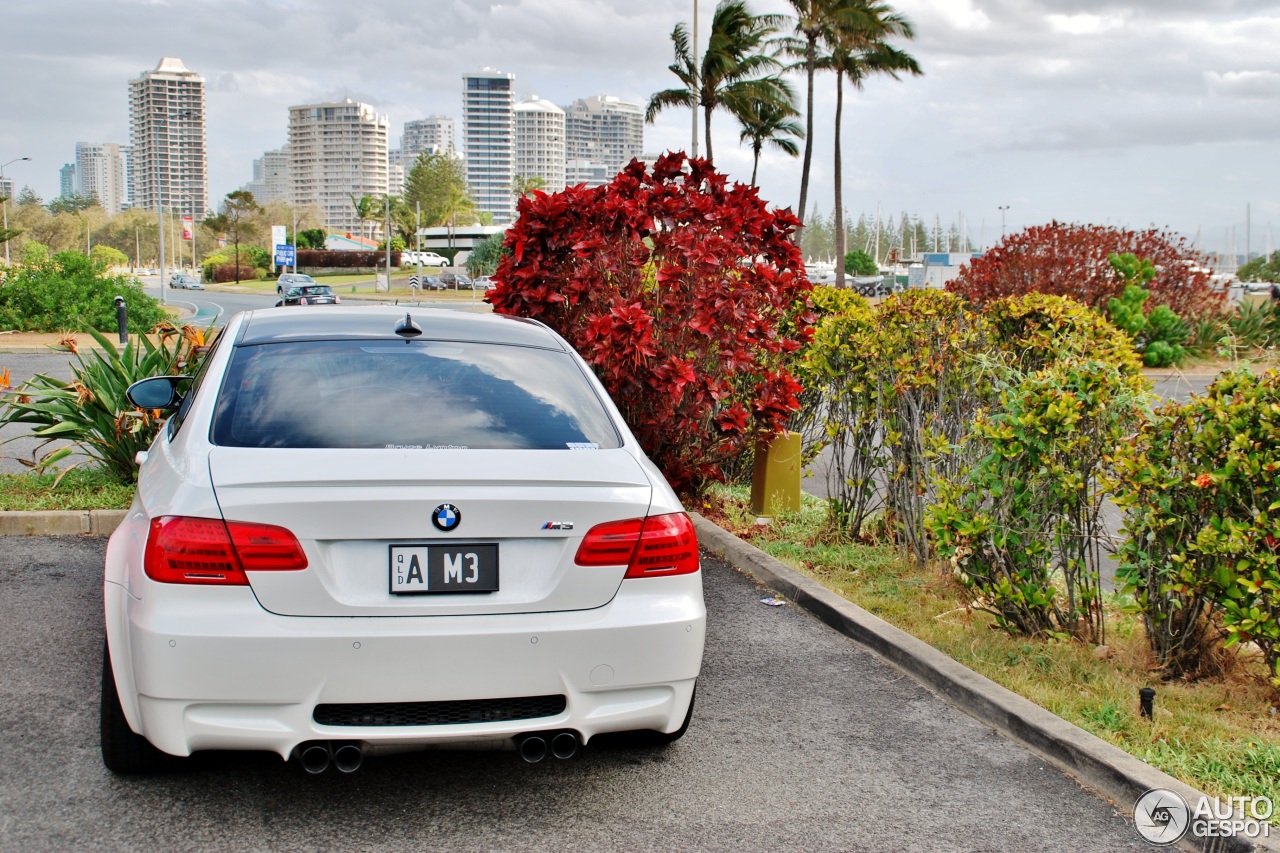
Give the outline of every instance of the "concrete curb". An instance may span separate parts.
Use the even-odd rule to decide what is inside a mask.
[[[1072,724],[964,666],[934,648],[873,615],[695,513],[691,513],[701,544],[840,632],[863,645],[969,715],[1009,737],[1103,795],[1129,814],[1137,800],[1146,792],[1159,787],[1176,793],[1191,805],[1199,801],[1203,793]],[[1280,851],[1276,839],[1252,840],[1233,838],[1205,840],[1205,847],[1198,847],[1188,835],[1178,846],[1187,851]]]
[[[127,516],[127,510],[75,510],[71,511],[0,511],[0,535],[41,536],[109,536]]]

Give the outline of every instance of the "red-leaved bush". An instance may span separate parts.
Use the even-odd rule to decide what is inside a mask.
[[[537,192],[518,201],[518,220],[508,232],[504,244],[510,251],[493,276],[498,285],[486,296],[497,312],[540,319],[563,335],[595,369],[643,447],[678,492],[688,495],[721,476],[721,465],[759,439],[777,435],[798,406],[799,386],[785,365],[809,338],[813,319],[806,306],[810,285],[792,235],[799,223],[789,210],[769,210],[755,188],[729,182],[706,161],[675,152],[658,159],[650,173],[635,160],[606,187],[575,186],[554,194]]]
[[[970,262],[946,288],[980,305],[1006,296],[1019,296],[1034,292],[1070,297],[1099,311],[1105,311],[1109,299],[1120,296],[1126,283],[1116,273],[1108,259],[1111,254],[1130,253],[1153,262],[1158,276],[1147,285],[1152,294],[1148,306],[1166,305],[1182,318],[1193,318],[1220,309],[1226,294],[1211,289],[1209,276],[1196,253],[1187,246],[1184,238],[1152,229],[1141,232],[1106,226],[1054,223],[1032,227],[1003,239],[999,245]]]

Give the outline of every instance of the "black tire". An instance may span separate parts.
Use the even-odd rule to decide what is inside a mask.
[[[181,759],[161,752],[143,737],[132,731],[122,709],[113,675],[108,647],[104,640],[100,722],[100,738],[103,763],[111,772],[122,775],[144,775],[172,770],[180,764]]]

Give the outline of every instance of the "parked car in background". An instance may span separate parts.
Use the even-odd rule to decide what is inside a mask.
[[[230,319],[192,376],[156,376],[136,382],[126,393],[134,405],[173,413],[141,459],[135,503],[107,544],[103,587],[105,622],[100,729],[103,762],[113,773],[149,773],[197,750],[263,751],[297,761],[310,773],[357,771],[366,756],[427,748],[511,748],[527,762],[569,757],[599,735],[622,733],[635,745],[663,746],[680,738],[689,726],[703,653],[706,617],[696,531],[672,489],[644,453],[592,370],[560,336],[542,324],[500,315],[371,306],[243,312]]]
[[[311,284],[311,285],[296,286],[289,288],[278,303],[276,307],[300,305],[333,305],[340,304],[340,299],[328,285]]]
[[[477,289],[490,290],[494,288],[495,284],[489,276],[480,276],[472,281],[472,288]]]
[[[438,276],[427,275],[423,277],[422,290],[445,290],[447,287]]]
[[[203,290],[204,286],[195,276],[187,274],[175,273],[170,277],[169,286],[173,288]]]
[[[316,281],[310,276],[305,274],[291,273],[285,273],[280,275],[277,281],[277,293],[282,296],[290,288],[296,286],[313,285]]]
[[[443,267],[448,265],[450,261],[435,252],[427,251],[418,252],[412,250],[408,250],[402,253],[401,260],[402,267],[405,266],[416,265],[420,263],[424,266],[430,266]]]
[[[446,286],[454,289],[458,289],[466,287],[471,287],[471,280],[467,275],[458,273],[445,272],[440,275],[440,279]]]

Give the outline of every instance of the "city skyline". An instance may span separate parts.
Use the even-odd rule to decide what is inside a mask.
[[[998,240],[1002,213],[1009,231],[1051,220],[1176,229],[1218,250],[1234,228],[1242,252],[1246,204],[1252,207],[1252,249],[1259,252],[1280,228],[1280,172],[1273,164],[1280,123],[1280,60],[1268,46],[1280,32],[1280,13],[1272,3],[1249,0],[1204,4],[1188,0],[1066,3],[1059,0],[900,0],[893,5],[913,22],[918,38],[904,44],[926,71],[919,80],[868,79],[863,91],[846,91],[844,196],[850,213],[899,212],[966,220],[975,243]],[[390,138],[399,139],[405,121],[443,113],[460,120],[458,82],[462,73],[488,65],[516,74],[516,102],[534,93],[560,107],[596,92],[638,103],[672,84],[670,28],[692,17],[689,0],[656,0],[643,6],[603,0],[517,0],[497,6],[450,2],[419,4],[380,0],[359,7],[317,0],[301,15],[293,2],[175,4],[62,0],[6,12],[11,61],[27,69],[19,83],[0,92],[0,158],[33,157],[4,171],[17,188],[30,185],[47,201],[59,194],[59,168],[73,160],[76,141],[128,143],[126,82],[167,54],[177,56],[207,79],[209,203],[250,181],[252,161],[285,143],[282,117],[290,105],[353,98],[391,116]],[[831,211],[833,77],[817,78],[812,199],[824,214]],[[795,206],[801,162],[767,152],[761,163],[761,194],[776,205]],[[736,180],[749,181],[752,161],[730,116],[718,112],[714,121],[717,166]],[[688,148],[689,112],[672,109],[644,129],[646,151]],[[701,0],[700,43],[704,45],[715,3]],[[751,2],[756,13],[788,11],[782,0]],[[788,78],[802,94],[803,76]]]

